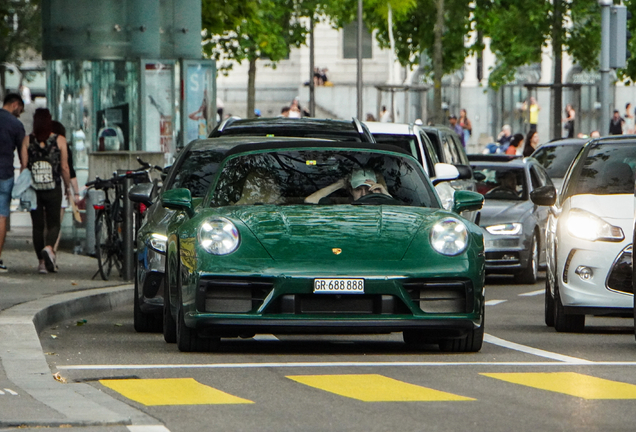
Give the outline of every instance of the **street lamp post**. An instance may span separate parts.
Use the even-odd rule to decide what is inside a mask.
[[[357,118],[361,120],[363,115],[362,96],[363,87],[362,84],[362,40],[363,22],[362,18],[363,4],[363,0],[358,0],[357,21]]]
[[[610,23],[610,8],[613,4],[613,0],[598,0],[601,7],[601,54],[600,63],[601,85],[600,89],[601,97],[601,115],[599,131],[603,135],[609,134],[609,120],[611,116],[610,109]]]

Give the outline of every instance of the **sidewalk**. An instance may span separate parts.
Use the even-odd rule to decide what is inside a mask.
[[[97,262],[94,258],[73,254],[62,249],[58,253],[59,273],[41,274],[37,272],[38,261],[32,246],[30,227],[16,226],[8,233],[2,257],[10,272],[0,274],[0,428],[28,428],[69,426],[74,427],[109,426],[109,430],[116,425],[138,425],[158,425],[158,421],[84,383],[62,383],[55,380],[42,351],[38,335],[47,326],[83,314],[107,310],[130,303],[132,312],[133,289],[131,284],[124,284],[119,278],[109,281],[102,281],[99,275],[92,279],[97,269]]]

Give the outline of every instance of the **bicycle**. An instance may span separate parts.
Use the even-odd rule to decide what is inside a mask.
[[[163,172],[162,168],[158,166],[153,166],[137,158],[142,167],[136,170],[128,171],[122,174],[114,173],[110,179],[102,179],[98,177],[93,181],[86,183],[86,187],[104,191],[104,198],[102,202],[92,205],[96,211],[95,220],[95,255],[98,261],[98,269],[93,278],[99,273],[103,280],[108,280],[114,266],[121,277],[124,264],[124,201],[127,197],[124,185],[124,180],[131,179],[136,183],[151,182],[150,171],[155,170]],[[134,206],[133,214],[134,237],[141,223],[143,209],[138,206]],[[110,195],[114,189],[114,193],[112,202]]]

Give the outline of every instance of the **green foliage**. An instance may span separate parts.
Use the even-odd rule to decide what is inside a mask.
[[[3,80],[4,76],[5,63],[15,64],[19,67],[23,59],[29,56],[41,52],[41,38],[42,34],[40,0],[2,0],[0,3],[0,71],[1,77],[0,81],[1,87],[5,86]],[[0,89],[0,93],[4,93],[4,88]]]
[[[623,4],[626,6],[628,11],[632,14],[632,18],[628,20],[628,30],[632,36],[628,43],[628,50],[631,54],[631,56],[628,60],[626,68],[618,71],[617,74],[620,78],[628,80],[628,84],[631,84],[636,78],[636,0],[624,0]]]
[[[571,3],[571,16],[573,24],[569,32],[569,37],[566,44],[567,51],[583,69],[587,70],[598,69],[601,43],[601,8],[597,0],[578,0]]]

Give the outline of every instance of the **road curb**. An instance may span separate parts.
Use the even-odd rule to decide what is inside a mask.
[[[85,314],[104,312],[132,302],[134,294],[132,284],[111,287],[77,291],[44,298],[18,305],[0,312],[0,359],[7,377],[11,382],[38,402],[50,408],[56,415],[39,414],[41,405],[33,406],[37,414],[29,413],[26,419],[10,419],[6,418],[0,419],[0,427],[39,426],[94,426],[142,424],[157,424],[156,420],[125,404],[114,399],[90,385],[82,383],[65,384],[54,379],[43,352],[38,334],[47,326]],[[28,402],[24,408],[30,409]]]

